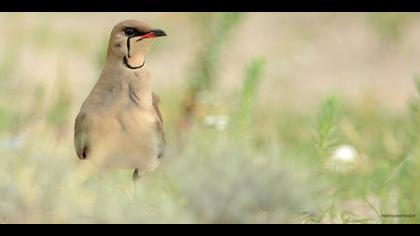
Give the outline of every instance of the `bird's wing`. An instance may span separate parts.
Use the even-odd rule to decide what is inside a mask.
[[[77,117],[76,116],[74,131],[74,142],[75,150],[79,159],[83,159],[81,160],[87,159],[88,155],[89,148],[88,143],[86,131],[86,114],[84,113],[79,113]]]
[[[156,114],[157,115],[159,120],[156,123],[156,129],[158,133],[161,142],[160,145],[159,149],[159,154],[158,158],[159,158],[163,155],[165,144],[166,146],[166,140],[164,131],[163,126],[163,121],[161,113],[159,109],[159,105],[160,99],[158,95],[154,93],[152,93],[153,99],[153,104]]]

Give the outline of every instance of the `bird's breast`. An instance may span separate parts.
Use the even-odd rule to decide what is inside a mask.
[[[148,170],[156,168],[159,161],[157,158],[158,154],[159,141],[155,127],[156,118],[154,114],[146,110],[138,109],[134,106],[130,106],[131,108],[114,107],[107,111],[102,111],[102,113],[91,127],[93,139],[92,149],[95,155],[90,159],[93,163],[102,168],[138,168],[141,170]]]

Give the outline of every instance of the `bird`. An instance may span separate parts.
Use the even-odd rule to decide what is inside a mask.
[[[82,104],[74,125],[74,148],[79,159],[90,161],[98,170],[130,169],[134,170],[131,178],[135,181],[148,172],[155,170],[160,163],[160,158],[163,156],[166,144],[162,115],[159,109],[160,99],[158,95],[152,91],[152,77],[146,66],[145,58],[154,41],[159,37],[167,36],[166,32],[138,20],[125,20],[115,25],[111,32],[107,52],[105,64],[98,80]]]

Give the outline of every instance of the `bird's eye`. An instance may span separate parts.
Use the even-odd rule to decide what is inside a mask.
[[[129,36],[133,36],[135,34],[135,30],[132,28],[126,28],[124,31],[125,35]]]

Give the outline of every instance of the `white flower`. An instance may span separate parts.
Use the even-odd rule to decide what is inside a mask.
[[[347,145],[341,145],[335,150],[331,158],[332,160],[339,161],[346,163],[353,163],[355,160],[357,155],[357,151],[356,150],[353,146]]]
[[[326,163],[326,167],[332,171],[343,173],[347,173],[352,170],[355,166],[355,162],[358,155],[357,151],[353,146],[349,145],[341,145],[336,148],[333,153],[329,159]]]
[[[205,117],[205,125],[208,127],[217,128],[215,129],[223,130],[226,128],[230,120],[230,117],[225,115],[216,116],[210,115]]]
[[[210,115],[205,117],[205,122],[206,126],[213,126],[215,122],[215,117]]]

